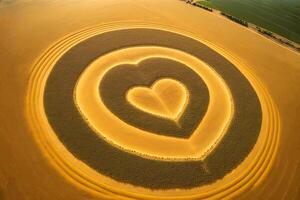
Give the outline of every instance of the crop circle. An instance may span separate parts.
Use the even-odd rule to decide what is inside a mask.
[[[160,25],[154,25],[149,28],[141,24],[125,29],[123,25],[104,26],[96,27],[79,32],[65,38],[52,47],[37,63],[30,82],[28,99],[29,105],[28,113],[35,123],[31,126],[38,126],[40,131],[37,138],[42,147],[59,167],[62,172],[68,174],[80,185],[101,195],[107,194],[148,198],[157,198],[155,191],[149,191],[144,194],[131,193],[122,189],[108,187],[111,182],[103,183],[91,178],[91,174],[100,174],[119,182],[154,190],[191,189],[201,187],[196,194],[185,194],[182,198],[214,196],[224,195],[228,193],[237,194],[243,189],[258,181],[258,176],[267,170],[275,153],[278,139],[278,113],[267,92],[258,80],[245,68],[235,65],[224,57],[186,32]],[[115,147],[99,137],[87,124],[74,103],[74,88],[79,77],[87,65],[102,55],[120,49],[139,45],[148,46],[156,46],[177,49],[196,57],[214,69],[222,78],[230,89],[234,103],[234,115],[231,123],[222,139],[203,160],[195,160],[165,161],[146,158]],[[252,156],[252,152],[254,158],[250,165],[226,184],[210,190],[200,192],[202,186],[213,183],[223,178],[245,162],[246,157]],[[150,128],[139,126],[139,128],[149,131],[160,132]],[[77,169],[74,166],[80,166],[91,171]],[[133,126],[137,123],[122,120]],[[168,79],[171,76],[163,76]],[[73,167],[71,163],[75,163]]]

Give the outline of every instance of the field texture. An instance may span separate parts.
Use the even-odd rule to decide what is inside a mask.
[[[299,44],[300,42],[300,1],[298,0],[234,0],[211,0],[207,1],[200,1],[200,3],[206,6],[214,8],[249,22],[264,28],[280,35],[286,38]]]
[[[250,199],[278,200],[299,199],[300,160],[299,155],[299,133],[300,67],[300,54],[249,29],[232,22],[216,12],[209,12],[178,0],[100,1],[32,1],[0,4],[0,200],[63,200],[67,199],[78,200],[135,200]]]

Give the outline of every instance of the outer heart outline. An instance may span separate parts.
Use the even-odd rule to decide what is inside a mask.
[[[230,92],[223,80],[208,66],[192,56],[180,51],[173,49],[151,46],[153,47],[133,47],[120,50],[110,53],[99,58],[92,63],[86,69],[78,81],[75,91],[75,104],[85,119],[89,119],[87,122],[91,127],[101,138],[105,138],[111,144],[124,150],[152,159],[175,160],[195,160],[204,159],[214,148],[224,135],[231,120],[233,110]],[[145,61],[150,58],[160,57],[179,60],[186,66],[194,66],[191,68],[197,71],[198,76],[203,77],[210,90],[211,100],[207,112],[204,117],[204,122],[200,123],[195,131],[188,139],[172,137],[167,137],[160,134],[154,134],[132,126],[121,120],[107,108],[102,99],[98,93],[98,86],[107,72],[119,66],[121,61],[116,59],[122,57],[127,66],[133,67],[134,71],[135,69],[144,65],[137,65]],[[107,126],[110,122],[114,126]],[[225,112],[219,113],[222,108]],[[148,82],[150,86],[154,82]],[[157,146],[163,146],[158,150]],[[225,110],[226,106],[230,109]],[[156,52],[155,56],[152,52]],[[212,91],[219,91],[218,93]],[[120,126],[122,131],[120,133]]]

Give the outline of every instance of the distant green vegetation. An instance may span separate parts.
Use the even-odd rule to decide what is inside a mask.
[[[254,24],[270,31],[278,34],[292,41],[296,42],[300,45],[300,0],[209,0],[205,1],[200,1],[199,3],[205,6],[209,7],[214,8],[223,12],[231,15],[238,18]]]
[[[273,33],[269,31],[259,27],[256,27],[256,30],[260,33],[269,37],[274,38],[281,43],[291,47],[299,51],[300,51],[300,48],[295,46],[295,45],[290,42],[285,40],[285,39],[275,37]]]
[[[203,5],[199,2],[193,2],[192,5],[194,5],[210,12],[214,11],[213,10],[213,9]]]
[[[248,27],[248,22],[245,21],[235,17],[226,13],[221,12],[221,14],[231,20],[244,26]]]
[[[256,27],[257,31],[261,33],[270,37],[274,37],[273,33],[267,30],[265,30],[259,27]]]

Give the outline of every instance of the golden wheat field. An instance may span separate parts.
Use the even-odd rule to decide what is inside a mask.
[[[222,15],[178,0],[124,0],[80,1],[76,0],[56,1],[32,1],[0,1],[0,186],[0,200],[56,200],[139,199],[146,200],[251,199],[290,200],[300,198],[300,126],[298,122],[300,110],[300,51],[271,37],[266,37],[253,29],[237,23]]]

